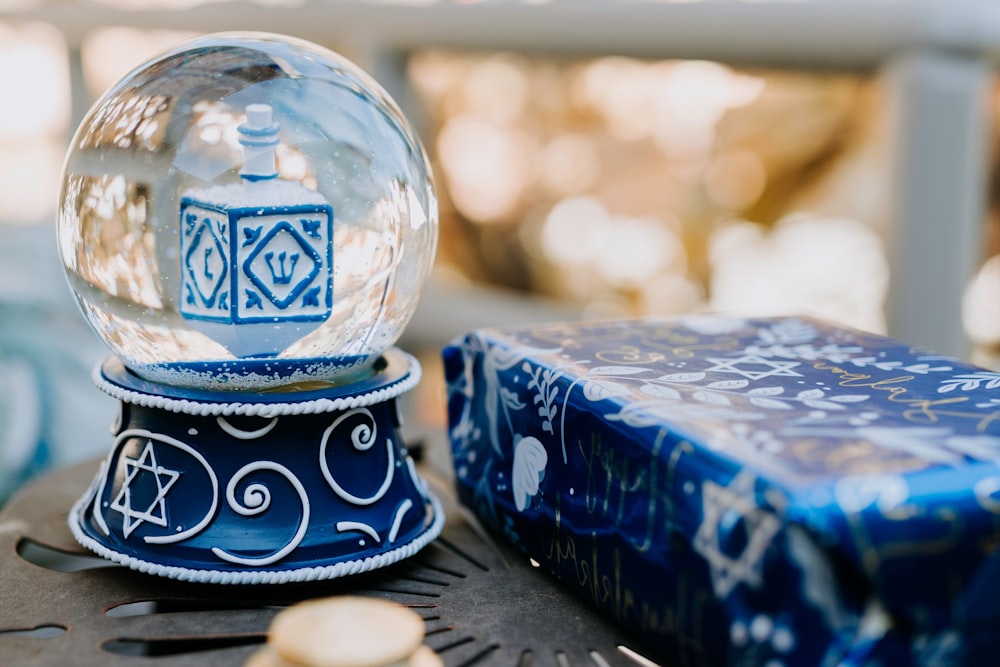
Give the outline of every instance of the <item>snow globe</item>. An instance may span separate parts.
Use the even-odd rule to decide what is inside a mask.
[[[444,515],[401,439],[397,398],[420,381],[417,360],[394,345],[410,319],[433,263],[438,233],[437,205],[426,155],[410,125],[385,91],[353,63],[317,45],[283,36],[258,33],[220,33],[187,42],[135,69],[96,101],[72,139],[64,167],[57,220],[59,249],[68,281],[84,315],[113,353],[93,374],[99,388],[120,401],[110,449],[89,489],[70,511],[69,525],[82,546],[127,567],[167,577],[210,583],[275,583],[331,578],[388,565],[415,553],[440,533]]]

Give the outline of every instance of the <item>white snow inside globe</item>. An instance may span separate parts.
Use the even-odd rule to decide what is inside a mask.
[[[135,69],[95,102],[74,136],[64,166],[57,219],[59,249],[70,286],[90,324],[131,372],[148,381],[172,386],[225,391],[261,391],[315,380],[343,385],[374,372],[381,354],[395,343],[412,316],[433,263],[438,233],[437,203],[426,155],[415,133],[388,94],[357,66],[329,50],[293,38],[257,33],[224,33],[191,40]]]

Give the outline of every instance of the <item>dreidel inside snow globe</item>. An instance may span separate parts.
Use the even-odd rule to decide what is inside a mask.
[[[110,449],[89,489],[69,513],[70,529],[85,548],[134,569],[176,579],[221,583],[275,583],[331,578],[378,568],[414,554],[440,533],[445,517],[401,440],[397,398],[419,382],[419,363],[394,345],[414,311],[434,259],[438,230],[437,206],[426,155],[412,129],[387,93],[353,63],[314,44],[268,33],[221,33],[189,41],[135,69],[97,101],[76,132],[65,162],[57,221],[60,252],[68,280],[85,317],[114,353],[94,372],[97,386],[120,402]]]

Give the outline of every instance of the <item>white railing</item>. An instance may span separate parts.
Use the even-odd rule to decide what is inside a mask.
[[[1000,4],[990,0],[705,0],[697,1],[513,0],[458,4],[428,0],[307,0],[283,3],[217,2],[181,10],[117,8],[93,1],[27,1],[0,10],[0,20],[41,20],[59,27],[75,54],[88,32],[108,25],[202,31],[261,30],[291,34],[338,47],[369,70],[405,105],[407,93],[402,61],[408,51],[426,47],[511,50],[548,54],[617,55],[710,59],[738,65],[763,65],[783,68],[865,70],[886,78],[891,95],[889,127],[894,128],[889,247],[891,282],[887,311],[890,334],[948,353],[967,357],[968,347],[961,325],[961,293],[981,257],[991,131],[987,94],[1000,53]]]

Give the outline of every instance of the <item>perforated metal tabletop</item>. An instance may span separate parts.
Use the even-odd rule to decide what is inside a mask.
[[[53,473],[20,491],[0,513],[0,591],[0,663],[6,667],[145,666],[240,666],[264,640],[271,619],[282,607],[308,598],[349,593],[388,598],[414,609],[426,620],[426,643],[438,652],[447,666],[496,665],[574,667],[649,664],[641,656],[648,653],[597,612],[516,551],[485,533],[457,504],[449,482],[430,472],[422,472],[446,507],[448,520],[442,536],[410,560],[367,575],[325,582],[276,586],[227,586],[179,582],[131,571],[89,554],[76,544],[65,522],[68,509],[89,484],[97,463],[89,463]]]

